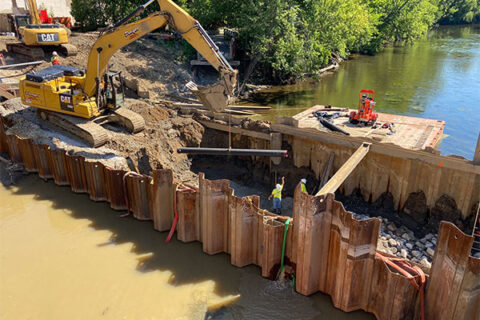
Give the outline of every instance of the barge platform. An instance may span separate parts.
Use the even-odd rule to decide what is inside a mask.
[[[373,130],[372,126],[358,126],[349,122],[348,114],[356,110],[348,109],[331,108],[321,105],[316,105],[290,118],[292,120],[291,125],[302,129],[306,128],[315,129],[326,132],[331,132],[322,125],[314,114],[316,112],[326,112],[329,114],[339,113],[340,117],[333,119],[333,124],[347,132],[353,137],[364,138],[378,142],[394,144],[406,149],[417,150],[433,150],[437,148],[442,138],[445,125],[445,121],[392,114],[384,113],[378,113],[377,128]],[[382,124],[393,124],[393,132],[387,128],[382,128]]]

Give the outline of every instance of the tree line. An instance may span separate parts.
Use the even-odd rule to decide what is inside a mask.
[[[195,17],[207,29],[226,27],[238,30],[240,46],[246,54],[250,64],[246,72],[249,76],[252,72],[258,77],[276,82],[287,82],[305,74],[314,74],[337,58],[346,58],[351,53],[355,52],[373,54],[381,50],[386,44],[399,41],[410,42],[421,37],[436,24],[460,24],[480,22],[480,0],[173,0]],[[72,0],[72,13],[78,26],[85,30],[94,30],[119,20],[146,0]],[[154,3],[148,9],[152,11],[159,10]]]

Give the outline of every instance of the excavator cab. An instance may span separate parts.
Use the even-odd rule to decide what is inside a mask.
[[[22,35],[20,32],[20,28],[23,27],[24,27],[30,24],[30,17],[27,15],[13,15],[12,18],[13,29],[15,30],[15,33],[17,37],[21,40]]]

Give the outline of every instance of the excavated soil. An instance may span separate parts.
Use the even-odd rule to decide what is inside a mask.
[[[192,79],[187,65],[179,59],[181,52],[180,44],[176,42],[167,43],[163,40],[155,40],[143,38],[125,47],[114,54],[110,61],[109,70],[121,71],[125,78],[137,81],[142,91],[149,91],[149,100],[139,100],[127,99],[125,107],[137,112],[143,116],[146,122],[145,131],[132,135],[117,126],[107,125],[109,142],[100,148],[91,149],[74,137],[63,132],[52,126],[39,121],[33,108],[27,108],[17,99],[6,101],[0,108],[0,113],[6,115],[9,122],[9,132],[24,137],[32,138],[38,143],[44,143],[67,150],[71,153],[83,155],[90,159],[100,160],[110,167],[133,170],[149,175],[154,169],[169,168],[173,170],[175,179],[194,185],[198,183],[196,174],[190,172],[190,162],[186,155],[176,154],[176,148],[184,146],[194,147],[200,145],[204,128],[197,122],[189,118],[177,116],[177,112],[152,102],[167,93],[182,93],[186,83]],[[69,42],[77,47],[78,55],[69,57],[61,57],[61,64],[86,69],[90,49],[98,37],[98,31],[89,33],[72,33]],[[45,61],[40,65],[1,70],[2,82],[16,82],[26,73],[39,70],[50,66],[51,52],[47,52]],[[7,60],[7,64],[26,62],[29,58],[16,54],[5,52],[5,41],[14,41],[13,37],[0,36],[0,47]]]
[[[124,106],[139,113],[144,117],[146,124],[145,130],[133,135],[116,126],[110,125],[105,126],[108,130],[108,142],[100,148],[89,148],[78,139],[38,119],[34,108],[24,106],[18,98],[7,101],[0,105],[0,114],[5,116],[9,128],[6,134],[15,134],[24,138],[32,138],[37,143],[42,143],[66,150],[71,154],[81,155],[91,160],[100,161],[106,165],[116,169],[134,170],[143,174],[151,174],[153,169],[172,169],[175,180],[195,186],[198,182],[197,175],[190,170],[191,163],[187,156],[176,152],[176,148],[188,146],[193,147],[200,145],[204,129],[202,125],[190,118],[178,116],[175,110],[171,110],[159,105],[153,105],[133,99],[127,99]]]
[[[109,70],[120,71],[128,79],[134,79],[139,82],[139,87],[144,91],[148,91],[151,99],[155,99],[167,93],[177,93],[183,91],[186,83],[192,80],[187,64],[180,59],[182,52],[180,44],[176,42],[167,43],[163,40],[155,40],[143,38],[134,42],[115,53],[109,62]],[[73,32],[69,38],[70,44],[75,45],[78,50],[77,56],[64,57],[60,59],[62,64],[82,69],[86,68],[91,47],[98,37],[99,32],[79,33]],[[0,74],[4,82],[16,81],[26,73],[43,69],[51,65],[50,62],[51,52],[46,52],[45,60],[41,65],[4,70],[0,70]],[[15,37],[0,36],[0,48],[7,60],[7,64],[19,63],[29,61],[27,57],[17,54],[6,53],[6,41],[14,41]]]

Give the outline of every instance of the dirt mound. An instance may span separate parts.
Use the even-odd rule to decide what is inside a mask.
[[[185,84],[192,79],[188,69],[188,65],[183,62],[178,60],[182,52],[180,46],[174,45],[171,48],[167,47],[163,40],[153,40],[144,38],[134,42],[115,53],[110,61],[109,68],[115,71],[121,71],[126,78],[137,78],[140,86],[143,90],[149,91],[151,100],[168,92],[176,92],[180,89],[184,88]],[[97,31],[92,33],[71,33],[70,42],[78,48],[79,53],[73,57],[67,57],[63,59],[63,64],[70,65],[80,68],[86,68],[91,47],[96,40],[99,34]]]
[[[271,129],[271,123],[270,121],[262,120],[258,120],[244,119],[241,124],[242,128],[250,130],[257,131],[265,133],[270,133]]]
[[[204,131],[204,127],[191,118],[186,118],[178,117],[175,111],[158,106],[152,106],[145,103],[141,103],[130,99],[125,106],[130,109],[140,113],[144,118],[146,122],[146,127],[144,131],[134,135],[126,133],[116,133],[114,137],[105,146],[116,151],[116,153],[125,157],[129,157],[133,162],[140,173],[149,174],[155,169],[172,169],[175,179],[181,181],[191,184],[197,184],[197,176],[189,170],[191,163],[186,154],[179,154],[176,152],[177,148],[188,146],[192,147],[200,145]]]
[[[149,91],[150,99],[154,99],[167,93],[182,91],[186,83],[192,80],[189,70],[189,65],[178,58],[182,55],[181,44],[174,42],[167,45],[164,40],[152,40],[147,38],[143,38],[134,42],[115,53],[110,60],[109,69],[115,71],[121,71],[126,78],[133,79],[137,79],[142,90]],[[78,50],[77,56],[63,57],[60,59],[62,64],[82,69],[86,69],[90,50],[99,35],[99,32],[79,33],[73,32],[69,38],[70,43],[76,46]],[[14,69],[2,70],[2,77],[10,77],[10,79],[19,79],[26,73],[43,69],[51,65],[50,62],[51,53],[47,51],[45,61],[40,65]],[[18,63],[28,61],[28,58],[17,54],[11,54],[4,51],[8,64]],[[5,45],[6,41],[12,41],[13,37],[0,37],[0,50],[5,50]]]
[[[0,114],[6,117],[8,128],[7,134],[15,134],[21,137],[34,139],[35,143],[44,143],[56,148],[64,149],[71,154],[82,155],[89,159],[101,162],[116,169],[134,169],[143,174],[151,174],[153,169],[172,169],[176,180],[195,185],[198,181],[196,174],[190,171],[190,161],[186,154],[177,154],[177,148],[187,146],[199,146],[204,132],[204,127],[191,118],[179,117],[175,111],[158,105],[151,105],[144,102],[128,98],[124,106],[142,115],[147,123],[144,131],[133,135],[118,127],[109,125],[104,126],[108,129],[109,141],[101,148],[89,148],[75,137],[63,132],[56,128],[38,119],[34,108],[24,106],[18,98],[6,102],[0,105]]]

